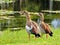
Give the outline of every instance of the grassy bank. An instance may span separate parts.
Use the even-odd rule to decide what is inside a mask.
[[[10,31],[10,29],[8,29],[2,32],[0,32],[0,45],[60,45],[60,30],[58,29],[54,29],[52,28],[54,35],[53,33],[53,37],[48,36],[50,37],[47,39],[46,39],[45,35],[41,38],[39,38],[35,39],[33,34],[32,36],[31,34],[31,40],[29,42],[28,37],[28,36],[25,30],[26,29],[23,29],[19,31]]]

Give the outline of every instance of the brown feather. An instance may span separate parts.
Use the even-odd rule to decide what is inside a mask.
[[[34,30],[36,33],[40,33],[39,32],[38,26],[39,27],[37,23],[33,21],[32,20],[32,24],[34,28]]]
[[[49,25],[43,22],[42,21],[41,27],[48,33],[50,33],[50,29],[51,30]]]

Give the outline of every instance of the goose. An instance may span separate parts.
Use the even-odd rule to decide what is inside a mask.
[[[46,34],[46,38],[48,38],[48,34],[51,36],[53,36],[53,31],[52,33],[50,25],[44,22],[44,17],[43,13],[39,13],[38,16],[40,16],[40,20],[39,25],[41,31],[41,35]]]
[[[36,35],[34,36],[37,38],[41,36],[40,33],[40,29],[37,23],[31,20],[30,13],[28,11],[24,11],[24,15],[26,16],[26,27],[25,25],[26,29],[26,30],[28,34],[29,39],[30,41],[30,34]]]

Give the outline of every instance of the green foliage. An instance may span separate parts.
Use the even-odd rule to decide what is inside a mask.
[[[55,19],[60,19],[60,14],[56,13],[54,14],[45,14],[44,17],[46,19],[52,19],[50,20]]]
[[[31,15],[31,19],[36,22],[37,22],[37,19],[39,19],[39,16],[35,15]]]
[[[38,12],[39,10],[39,6],[38,5],[30,4],[29,6],[28,4],[27,10],[33,12]]]
[[[59,7],[60,1],[54,1],[53,4],[53,10],[60,10],[60,5]]]
[[[8,24],[6,19],[4,19],[2,20],[1,18],[0,23],[0,31],[2,31],[6,29],[7,28],[7,24]]]
[[[29,0],[25,2],[26,7],[24,7],[25,9],[32,12],[33,11],[34,12],[38,12],[40,8],[40,5],[39,0],[38,1],[36,0]]]

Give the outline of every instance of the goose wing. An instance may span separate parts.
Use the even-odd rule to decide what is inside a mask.
[[[45,32],[48,33],[50,32],[50,28],[49,25],[43,22],[39,25],[43,28],[41,29],[44,29]]]
[[[39,33],[40,31],[38,24],[36,22],[32,21],[33,31],[34,29],[35,33]]]
[[[42,22],[40,26],[41,26],[47,34],[48,32],[50,36],[51,35],[53,34],[50,27],[47,23]]]

